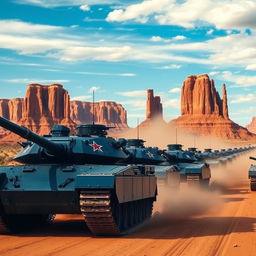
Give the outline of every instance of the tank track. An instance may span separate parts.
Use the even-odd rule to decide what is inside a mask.
[[[120,204],[117,199],[115,195],[110,191],[106,190],[92,190],[88,191],[80,191],[80,208],[83,215],[88,228],[93,234],[98,235],[117,236],[125,234],[134,229],[144,222],[146,220],[151,217],[153,205],[153,198],[144,199],[135,201],[128,202]]]
[[[256,178],[251,178],[250,183],[251,192],[252,191],[256,191]]]
[[[187,184],[192,187],[200,187],[200,179],[199,175],[187,175]]]

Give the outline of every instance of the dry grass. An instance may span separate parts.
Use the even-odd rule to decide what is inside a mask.
[[[15,155],[20,151],[21,147],[18,145],[0,145],[0,165],[6,165],[10,164],[10,163]]]

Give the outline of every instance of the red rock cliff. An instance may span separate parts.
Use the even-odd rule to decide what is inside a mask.
[[[30,84],[27,89],[25,98],[7,99],[0,99],[0,115],[19,124],[27,127],[37,133],[42,134],[49,134],[51,127],[55,124],[62,124],[68,126],[74,131],[75,123],[79,124],[82,123],[92,123],[92,103],[88,102],[72,101],[70,102],[68,91],[64,89],[62,85],[58,84],[46,85],[34,84]],[[128,128],[126,110],[121,105],[114,102],[106,102],[101,102],[95,103],[95,122],[111,126],[122,128]],[[0,128],[0,136],[4,136],[9,133],[5,130]],[[12,138],[17,139],[12,133],[7,139],[12,140]]]
[[[250,131],[250,132],[256,134],[256,117],[253,117],[251,123],[245,127]]]
[[[127,121],[127,115],[126,111],[122,106],[122,105],[112,101],[104,101],[100,102],[94,102],[94,123],[104,124],[108,126],[112,126],[120,128],[128,128]],[[83,123],[92,123],[93,119],[93,106],[92,102],[71,101],[71,111],[70,116],[73,121],[78,124]]]
[[[205,135],[211,135],[227,139],[255,139],[256,137],[243,127],[240,126],[229,119],[226,87],[224,83],[222,87],[222,100],[219,95],[219,94],[216,90],[213,80],[210,80],[209,76],[205,74],[197,76],[189,76],[183,83],[181,97],[181,117],[171,121],[170,124],[174,124],[179,127],[188,131]]]
[[[22,113],[22,118],[19,123],[29,128],[38,133],[43,134],[48,134],[52,125],[57,124],[61,124],[73,127],[74,125],[70,118],[70,104],[68,92],[64,89],[62,85],[58,84],[46,85],[32,84],[28,86],[28,87],[24,101]]]
[[[226,119],[228,119],[228,112],[227,99],[226,88],[223,84],[223,100],[221,100],[219,94],[216,90],[214,83],[209,77],[205,74],[197,76],[189,76],[183,83],[181,95],[181,115],[207,115],[222,116]]]
[[[160,98],[160,96],[154,96],[154,93],[152,89],[148,89],[147,91],[147,95],[146,112],[146,119],[151,119],[160,118],[158,117],[162,118],[163,116],[162,104]]]

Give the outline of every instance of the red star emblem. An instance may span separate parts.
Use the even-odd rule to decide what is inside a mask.
[[[149,158],[154,158],[154,154],[150,153],[152,152],[147,152],[146,155],[148,155]]]
[[[103,150],[101,148],[104,146],[98,145],[94,140],[92,144],[90,144],[88,145],[92,147],[94,152],[97,151],[103,152]]]

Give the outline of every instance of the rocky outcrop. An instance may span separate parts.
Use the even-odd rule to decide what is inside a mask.
[[[111,101],[94,102],[94,112],[93,109],[93,102],[71,101],[71,111],[70,116],[73,121],[78,124],[83,123],[91,123],[93,122],[110,126],[121,128],[128,128],[127,121],[127,115],[126,111],[121,104]],[[94,113],[94,119],[93,116],[93,111]]]
[[[227,119],[229,119],[228,109],[227,98],[226,86],[227,85],[223,84],[222,89],[223,98],[222,103],[222,110],[223,114],[222,112],[224,118]]]
[[[253,117],[251,123],[245,127],[250,131],[250,132],[256,134],[256,117]]]
[[[228,111],[227,100],[226,87],[227,86],[223,85],[223,100],[221,100],[219,94],[216,90],[213,79],[212,81],[207,74],[196,76],[189,76],[183,83],[182,91],[181,96],[181,115],[207,115],[222,116],[226,119],[228,119]]]
[[[245,128],[240,126],[229,119],[226,87],[224,83],[222,87],[222,100],[219,95],[219,94],[216,90],[213,79],[212,81],[207,74],[197,76],[189,76],[183,83],[181,97],[181,116],[176,119],[171,121],[170,124],[191,132],[203,135],[210,135],[220,137],[226,139],[256,139],[256,137]]]
[[[61,124],[69,126],[72,128],[74,124],[70,118],[70,105],[69,96],[68,92],[64,89],[62,85],[58,84],[46,85],[32,84],[28,86],[23,105],[22,114],[22,119],[18,123],[27,127],[40,134],[48,134],[52,125],[57,124]]]
[[[0,115],[19,124],[27,127],[37,133],[42,134],[49,134],[51,127],[55,124],[60,124],[68,126],[74,132],[75,128],[75,124],[88,123],[92,123],[93,110],[92,103],[88,102],[74,101],[70,101],[68,91],[64,89],[62,85],[58,84],[46,85],[34,84],[30,84],[27,89],[25,98],[7,99],[0,99]],[[127,114],[125,109],[119,103],[108,101],[101,102],[96,102],[94,106],[94,119],[95,123],[99,123],[120,128],[127,128]],[[8,132],[0,127],[0,137],[6,137],[6,141],[11,141],[19,138]]]
[[[23,102],[24,100],[21,98],[16,98],[12,99],[0,99],[0,116],[2,116],[6,118],[15,121],[13,122],[18,122],[22,118]]]
[[[154,93],[152,89],[148,89],[147,91],[147,95],[146,112],[146,119],[152,119],[150,120],[157,118],[163,118],[163,113],[162,104],[160,98],[160,96],[154,96]]]

